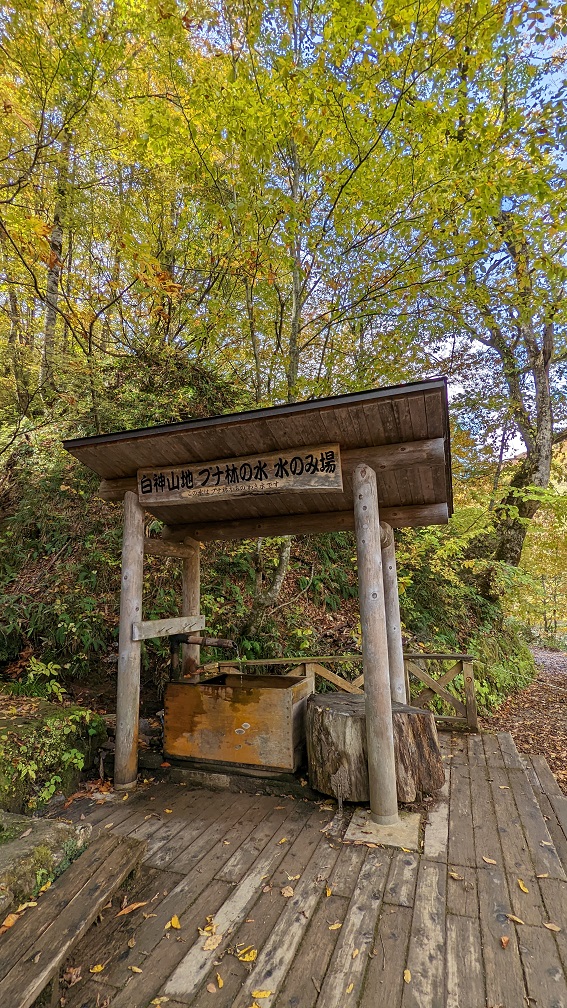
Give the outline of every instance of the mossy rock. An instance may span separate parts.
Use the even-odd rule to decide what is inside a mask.
[[[89,824],[79,826],[52,820],[26,817],[0,811],[0,911],[5,912],[17,905],[31,900],[55,878],[62,873],[72,860],[81,853],[89,839],[91,828]]]
[[[14,813],[42,808],[55,793],[71,794],[77,787],[82,770],[90,768],[98,750],[107,737],[105,724],[101,717],[93,712],[79,706],[58,704],[35,698],[17,697],[0,694],[0,808]]]

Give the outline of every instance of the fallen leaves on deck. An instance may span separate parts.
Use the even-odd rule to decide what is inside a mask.
[[[165,931],[171,928],[176,929],[181,929],[181,925],[179,920],[177,916],[173,915],[169,921],[165,925]]]
[[[252,962],[256,960],[257,956],[257,950],[250,946],[246,947],[237,953],[237,957],[240,961],[245,962]]]
[[[116,914],[116,918],[122,916],[124,916],[131,913],[137,909],[146,905],[148,901],[141,902],[136,902],[128,905],[122,909]]]
[[[503,731],[510,732],[520,753],[544,756],[563,790],[567,793],[567,706],[565,702],[567,694],[567,654],[534,647],[533,652],[539,670],[537,678],[524,689],[508,698],[494,716],[483,718],[481,722],[483,730],[493,732]],[[551,724],[554,731],[548,730]]]
[[[83,967],[79,966],[77,967],[68,967],[63,974],[63,980],[67,983],[68,987],[71,987],[77,983],[82,979],[81,971]]]
[[[555,923],[549,922],[544,922],[543,926],[549,930],[553,931],[554,932],[560,932],[561,928],[557,925]]]
[[[506,949],[510,941],[509,936],[502,936],[500,939],[501,944],[504,949]]]
[[[102,972],[104,969],[104,964],[97,964],[89,968],[89,972],[94,974]]]
[[[520,890],[524,893],[529,893],[529,890],[522,879],[518,878],[517,880]]]
[[[409,969],[405,969],[403,973],[403,976],[404,982],[409,983],[411,982],[411,972]]]
[[[288,885],[289,886],[286,886],[280,890],[282,896],[289,898],[294,896],[294,891],[292,887]]]
[[[518,924],[523,925],[526,923],[520,918],[512,914],[506,914],[505,916],[511,921]]]
[[[0,928],[0,934],[2,934],[16,923],[19,918],[19,914],[15,913],[9,913],[4,920]]]
[[[211,951],[216,949],[222,940],[223,936],[221,933],[217,935],[210,935],[206,940],[202,948],[205,951]]]

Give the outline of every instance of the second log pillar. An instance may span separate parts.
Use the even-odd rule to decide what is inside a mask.
[[[387,638],[376,474],[370,466],[360,463],[353,472],[354,515],[357,547],[358,579],[361,621],[367,740],[370,802],[370,819],[380,825],[392,825],[398,822],[397,792]]]

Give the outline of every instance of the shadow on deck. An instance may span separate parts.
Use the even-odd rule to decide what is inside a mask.
[[[350,813],[339,818],[334,803],[199,789],[161,782],[102,806],[87,801],[73,805],[73,819],[83,815],[100,831],[108,830],[148,840],[144,864],[77,946],[67,966],[80,967],[82,979],[64,991],[65,1008],[143,1008],[151,1004],[205,1008],[350,1008],[567,1008],[567,880],[567,803],[547,768],[521,759],[509,734],[442,738],[448,778],[439,803],[429,814],[421,855],[342,842]],[[144,904],[122,917],[115,917],[124,902]],[[99,963],[105,969],[93,975],[88,970]]]

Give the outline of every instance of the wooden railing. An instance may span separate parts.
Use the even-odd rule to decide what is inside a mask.
[[[473,657],[465,654],[417,653],[404,653],[407,693],[412,706],[426,709],[436,696],[455,711],[454,716],[434,711],[439,728],[466,728],[472,732],[478,732],[478,716],[474,686]],[[363,662],[361,654],[338,655],[289,658],[259,659],[236,659],[223,661],[205,666],[206,672],[220,672],[227,668],[269,666],[292,666],[288,674],[314,674],[337,688],[352,694],[363,694],[364,674],[350,680],[328,669],[324,663],[350,664]],[[455,684],[458,675],[462,675],[461,698],[446,688],[451,683]],[[429,674],[423,666],[432,661],[441,672],[437,677]],[[412,679],[417,679],[424,688],[412,694]],[[450,662],[450,668],[444,667]]]

